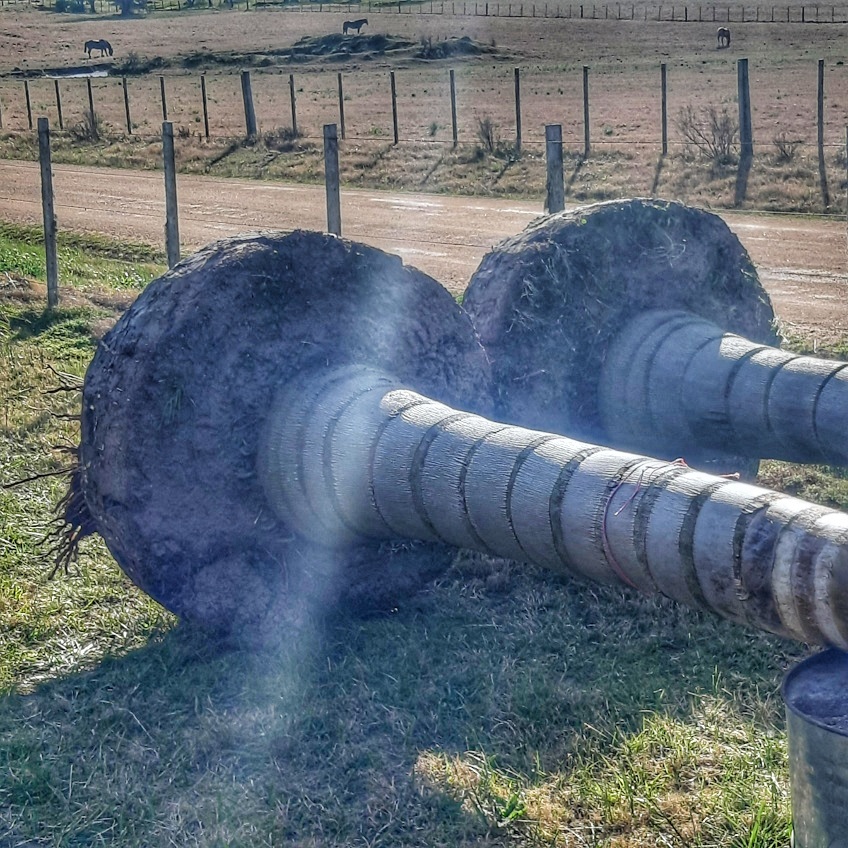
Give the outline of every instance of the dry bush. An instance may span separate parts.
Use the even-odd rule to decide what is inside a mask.
[[[487,153],[494,154],[498,148],[500,142],[499,137],[499,133],[496,125],[490,116],[486,115],[481,118],[478,117],[476,134],[482,148]]]
[[[773,139],[773,143],[777,150],[777,161],[780,163],[787,163],[792,161],[798,149],[804,142],[799,139],[791,139],[783,130]]]
[[[69,129],[69,133],[73,139],[79,142],[96,142],[101,141],[103,125],[102,121],[96,113],[86,111],[82,120]]]
[[[266,148],[282,152],[287,152],[295,149],[302,133],[289,127],[277,127],[277,128],[264,132],[261,137],[262,142]]]
[[[703,157],[720,164],[729,164],[735,161],[736,142],[739,129],[738,123],[724,106],[720,111],[714,106],[707,106],[699,113],[690,105],[682,108],[677,120],[677,128],[689,146],[696,148]]]

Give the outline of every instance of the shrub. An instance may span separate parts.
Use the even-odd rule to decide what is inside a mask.
[[[78,142],[95,142],[100,141],[102,133],[102,121],[98,115],[87,111],[81,121],[71,127],[69,131],[70,135]]]
[[[477,120],[477,137],[484,151],[490,154],[494,154],[498,148],[499,142],[499,136],[496,125],[489,116],[485,116]]]
[[[736,139],[739,131],[738,123],[728,112],[727,107],[723,107],[720,112],[713,106],[705,107],[700,114],[690,105],[683,108],[678,116],[677,127],[687,144],[696,148],[703,157],[721,164],[728,164],[735,160]]]
[[[262,142],[266,148],[282,152],[286,152],[295,149],[297,141],[301,134],[288,127],[278,127],[274,129],[264,132],[261,137]]]
[[[804,143],[798,139],[790,139],[785,132],[781,132],[773,139],[773,143],[778,152],[777,160],[781,163],[787,163],[793,160],[797,149]]]

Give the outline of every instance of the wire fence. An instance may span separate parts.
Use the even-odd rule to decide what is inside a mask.
[[[34,131],[37,116],[49,117],[55,131],[71,133],[80,142],[110,139],[158,137],[161,120],[171,120],[180,140],[227,142],[258,135],[280,151],[295,139],[320,142],[322,126],[338,122],[342,142],[435,145],[481,144],[491,152],[515,144],[542,150],[546,124],[560,123],[566,149],[585,153],[590,146],[608,150],[664,149],[691,142],[684,131],[686,120],[713,132],[710,122],[717,116],[734,124],[738,110],[738,63],[730,60],[711,68],[709,87],[691,85],[691,76],[685,68],[669,65],[634,70],[624,78],[612,69],[582,67],[554,76],[529,69],[494,66],[463,68],[461,72],[439,68],[393,71],[322,72],[308,69],[294,74],[279,67],[240,72],[183,73],[67,78],[0,79],[0,130],[10,136]],[[758,145],[778,146],[783,154],[813,143],[842,150],[848,115],[848,71],[842,62],[820,63],[821,79],[817,93],[816,66],[811,61],[806,90],[798,90],[800,74],[771,69],[758,75],[752,67],[751,117]],[[245,74],[249,80],[251,124],[246,124]],[[817,106],[818,95],[829,98],[827,110]]]
[[[848,6],[811,4],[807,5],[749,5],[728,3],[708,4],[595,3],[531,2],[501,2],[497,0],[400,0],[393,2],[324,3],[319,0],[177,0],[136,0],[137,7],[148,12],[173,12],[225,7],[245,10],[275,8],[293,13],[367,14],[373,12],[415,15],[441,15],[519,18],[557,18],[626,21],[751,23],[803,23],[819,24],[848,22]],[[42,9],[95,14],[114,14],[121,11],[122,4],[113,0],[0,0],[0,9],[32,6]]]

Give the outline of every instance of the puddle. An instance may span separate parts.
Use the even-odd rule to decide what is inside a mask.
[[[44,72],[48,78],[61,79],[92,78],[101,78],[109,76],[109,68],[103,68],[91,69],[70,68],[66,69],[52,69]]]

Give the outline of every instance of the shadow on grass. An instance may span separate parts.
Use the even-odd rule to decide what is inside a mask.
[[[740,155],[736,176],[734,196],[734,205],[738,207],[743,205],[746,199],[748,190],[748,184],[753,160],[753,156],[749,154]]]
[[[93,310],[86,308],[61,308],[51,309],[26,309],[11,317],[9,323],[13,341],[19,342],[35,339],[55,353],[67,354],[90,354],[96,346],[92,336],[91,323],[95,316]]]
[[[578,159],[566,183],[566,194],[570,193],[572,188],[584,166],[586,161],[586,157],[582,156],[578,158]]]
[[[661,724],[659,747],[644,754],[653,763],[693,756],[662,740],[662,723],[705,733],[713,769],[721,739],[747,727],[751,736],[774,740],[782,713],[776,693],[781,673],[799,648],[663,601],[556,577],[503,561],[461,554],[450,576],[393,617],[340,621],[321,634],[299,634],[276,652],[257,655],[229,652],[182,627],[123,657],[104,660],[92,671],[42,683],[32,694],[11,694],[0,702],[0,826],[11,825],[23,839],[41,835],[55,844],[86,844],[107,835],[106,844],[129,846],[178,844],[415,845],[551,845],[549,830],[566,821],[611,837],[621,826],[597,793],[620,791],[591,783],[623,758],[640,756],[637,743],[652,716]],[[699,817],[700,790],[694,784],[679,813],[682,826]],[[716,727],[701,730],[705,701],[724,711]],[[667,826],[647,817],[658,841]],[[744,784],[735,791],[755,808]],[[678,780],[669,791],[686,792]]]
[[[659,185],[666,158],[665,155],[661,155],[658,159],[655,169],[651,189],[651,196],[655,196],[659,187]]]

